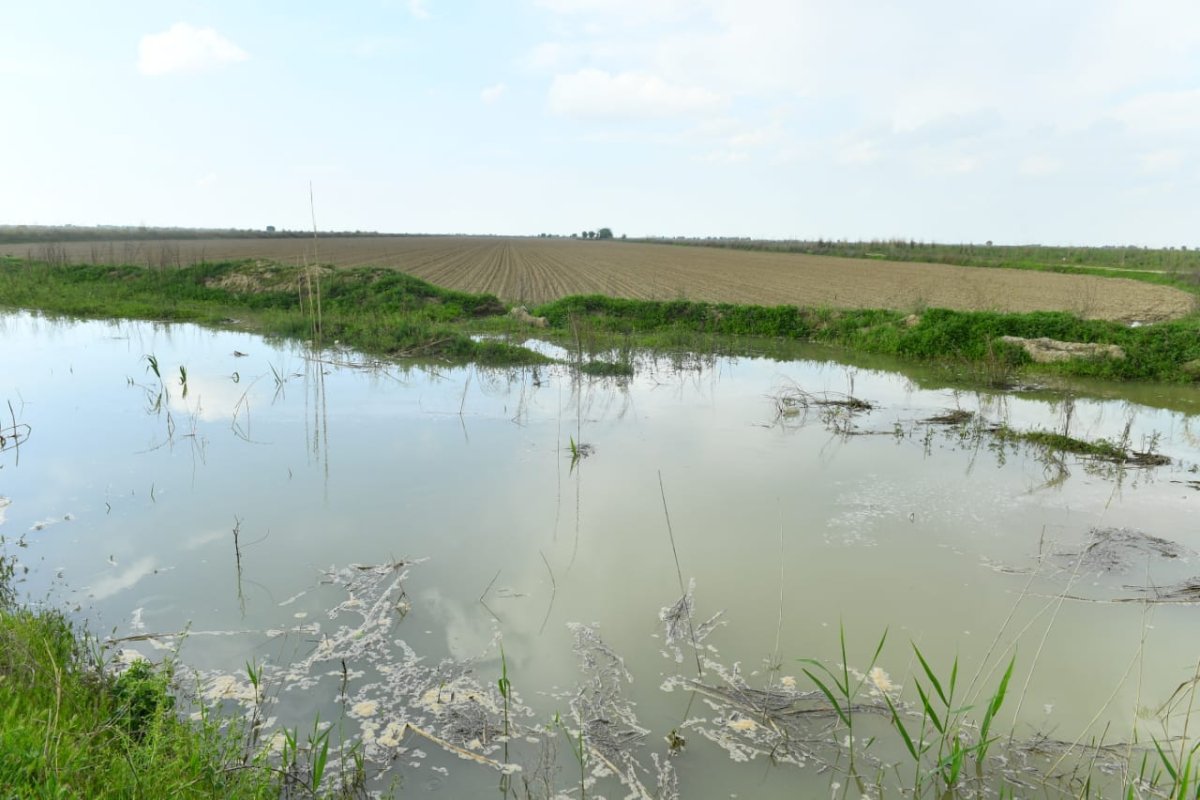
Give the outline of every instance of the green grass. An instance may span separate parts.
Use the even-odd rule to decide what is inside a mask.
[[[1200,357],[1200,316],[1133,328],[1114,322],[1084,320],[1063,312],[1005,313],[927,309],[914,325],[910,316],[899,311],[746,306],[684,301],[640,301],[593,295],[567,298],[535,308],[533,314],[546,317],[552,331],[567,331],[585,321],[591,331],[611,336],[632,336],[639,345],[654,347],[672,341],[683,343],[708,338],[770,337],[838,345],[863,352],[970,368],[967,372],[1023,370],[1119,380],[1193,381],[1197,376],[1186,366]],[[1120,345],[1126,352],[1126,359],[1080,359],[1036,366],[1020,348],[996,342],[1005,335]]]
[[[270,771],[242,769],[240,741],[209,723],[194,728],[176,718],[168,672],[139,662],[115,679],[101,671],[68,621],[58,612],[7,607],[0,610],[0,785],[8,798],[101,797],[277,797],[279,790]]]
[[[341,779],[330,779],[325,768],[328,749],[310,738],[310,747],[273,761],[253,747],[244,725],[203,710],[197,723],[181,719],[170,663],[157,665],[139,659],[118,673],[105,663],[98,643],[80,631],[59,611],[20,605],[14,587],[15,561],[0,551],[0,796],[6,798],[211,798],[346,797],[363,795],[362,770],[349,769]]]
[[[1091,441],[1083,440],[1061,433],[1039,430],[1015,434],[1016,438],[1055,451],[1064,452],[1121,462],[1127,458],[1127,451],[1122,447],[1106,439],[1099,439]]]
[[[319,339],[323,344],[343,343],[368,353],[400,357],[445,358],[489,364],[528,364],[546,360],[529,350],[496,341],[476,342],[470,337],[467,322],[506,311],[495,297],[444,290],[393,270],[362,269],[339,271],[324,270],[313,277],[310,294],[304,268],[248,262],[230,262],[173,269],[76,265],[58,267],[11,261],[0,263],[0,294],[5,305],[81,317],[120,317],[234,326],[284,338]]]
[[[1134,329],[1115,322],[1084,320],[1064,312],[1006,313],[928,309],[918,317],[891,310],[771,307],[702,302],[629,300],[596,295],[568,297],[531,310],[548,320],[549,328],[533,331],[514,321],[498,298],[443,289],[390,269],[315,270],[251,261],[162,269],[81,265],[56,266],[11,259],[0,261],[0,302],[7,306],[82,317],[119,317],[191,322],[250,330],[273,336],[347,345],[364,352],[392,357],[438,359],[498,366],[542,363],[548,359],[507,339],[537,333],[570,349],[574,366],[591,375],[630,375],[633,349],[679,353],[773,354],[782,345],[807,342],[834,345],[860,352],[948,366],[969,383],[1005,384],[1019,371],[1124,380],[1190,382],[1200,379],[1200,314]],[[1032,364],[1022,349],[996,341],[1006,335],[1119,345],[1126,353],[1125,359],[1079,359],[1052,364]]]

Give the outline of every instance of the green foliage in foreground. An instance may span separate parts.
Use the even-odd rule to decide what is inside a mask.
[[[167,673],[140,661],[116,679],[100,671],[67,620],[58,612],[29,610],[8,605],[0,609],[0,785],[6,798],[109,797],[278,798],[280,789],[271,772],[243,768],[239,739],[208,722],[195,727],[177,719]]]
[[[584,325],[605,334],[661,337],[665,330],[694,335],[779,337],[844,346],[856,350],[922,361],[968,365],[1009,374],[1017,367],[1119,380],[1189,381],[1195,378],[1195,370],[1186,365],[1200,358],[1200,319],[1195,317],[1133,328],[1114,322],[1083,320],[1063,312],[1005,313],[929,309],[918,317],[891,310],[828,309],[746,306],[685,301],[646,301],[617,299],[595,295],[568,298],[533,309],[535,314],[546,317],[552,329],[568,331]],[[1114,344],[1124,348],[1125,359],[1079,359],[1047,365],[1033,365],[1022,349],[996,342],[1000,336],[1045,337],[1066,341]]]
[[[0,537],[0,795],[4,800],[52,798],[346,798],[366,796],[363,763],[354,749],[341,758],[336,778],[328,768],[329,729],[309,736],[306,745],[299,744],[299,734],[284,730],[286,744],[279,756],[256,746],[252,726],[202,710],[194,723],[180,717],[170,664],[156,665],[140,659],[118,672],[105,663],[95,640],[76,630],[61,612],[20,605],[14,583],[16,561],[3,552],[5,540]],[[247,667],[257,691],[254,669]]]

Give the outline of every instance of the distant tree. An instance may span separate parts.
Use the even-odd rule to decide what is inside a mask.
[[[613,233],[611,229],[607,227],[603,227],[599,229],[596,235],[598,239],[613,239]]]
[[[266,225],[266,232],[269,233],[274,233],[276,232],[276,228],[272,225],[268,225],[267,227]]]
[[[579,236],[579,234],[572,232],[570,235],[571,238],[578,238]]]

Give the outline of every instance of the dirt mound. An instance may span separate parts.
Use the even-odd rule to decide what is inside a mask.
[[[1014,336],[1001,336],[1000,341],[1023,348],[1035,363],[1052,363],[1081,358],[1101,358],[1124,359],[1126,354],[1118,345],[1060,341],[1044,337],[1036,338],[1026,338]]]

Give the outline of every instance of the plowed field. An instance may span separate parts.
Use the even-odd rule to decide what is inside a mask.
[[[686,299],[770,305],[889,308],[914,311],[926,307],[1006,311],[1063,310],[1088,318],[1152,321],[1181,316],[1194,309],[1195,297],[1176,289],[1124,279],[1025,271],[727,250],[699,247],[562,239],[463,237],[357,237],[323,239],[317,244],[319,261],[343,267],[374,265],[398,269],[445,287],[495,294],[508,301],[535,304],[573,294],[597,293],[613,296],[650,299]],[[72,262],[132,263],[161,266],[230,259],[257,258],[296,263],[315,258],[313,240],[280,238],[159,241],[131,243],[70,243],[58,246]],[[4,245],[0,253],[38,258],[45,245]]]

